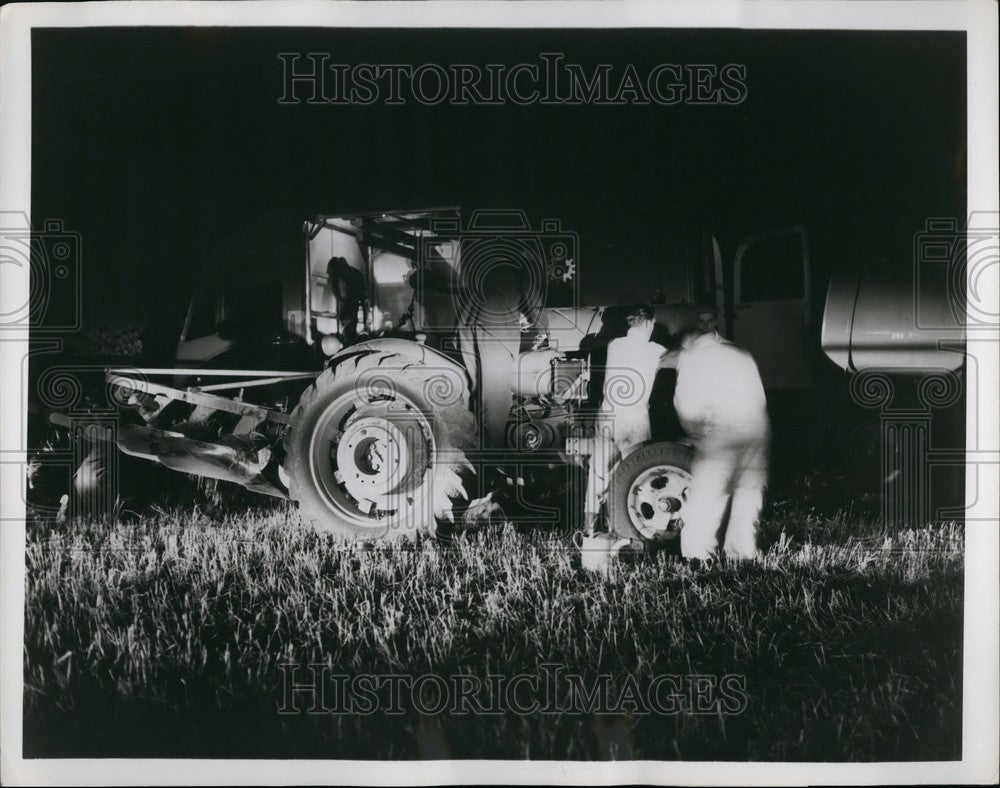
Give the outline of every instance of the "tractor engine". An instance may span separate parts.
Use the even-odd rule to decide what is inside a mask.
[[[537,453],[545,451],[563,451],[580,403],[587,398],[590,370],[587,358],[571,358],[552,349],[529,351],[521,354],[514,389],[515,401],[507,431],[507,444],[509,448],[524,453]]]

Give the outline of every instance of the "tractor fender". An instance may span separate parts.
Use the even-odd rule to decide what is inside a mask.
[[[458,373],[465,382],[469,385],[468,373],[463,364],[447,354],[412,340],[391,337],[366,340],[345,348],[330,359],[330,368],[336,367],[340,362],[362,352],[373,352],[398,354],[423,365],[443,367]]]

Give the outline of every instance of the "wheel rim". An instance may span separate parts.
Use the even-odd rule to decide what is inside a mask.
[[[342,482],[348,493],[357,500],[364,500],[374,496],[384,495],[397,488],[406,475],[412,453],[405,437],[400,429],[392,422],[376,416],[365,416],[351,421],[337,441],[334,449],[336,456],[336,466]]]
[[[309,447],[310,471],[315,486],[324,502],[335,514],[358,525],[375,528],[384,527],[402,512],[411,510],[425,499],[429,487],[434,453],[434,439],[430,422],[407,396],[394,392],[370,395],[350,392],[332,401],[318,418]]]
[[[682,514],[690,479],[689,472],[674,465],[662,464],[647,469],[638,475],[629,488],[627,498],[627,513],[632,524],[643,537],[651,539],[669,537],[678,533],[683,526]]]

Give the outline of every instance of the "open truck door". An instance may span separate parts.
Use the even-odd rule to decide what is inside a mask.
[[[757,362],[764,386],[769,390],[803,388],[811,386],[813,382],[806,363],[810,294],[810,266],[808,238],[804,227],[798,225],[752,234],[739,243],[735,255],[733,273],[733,310],[722,323],[735,343],[749,351]]]

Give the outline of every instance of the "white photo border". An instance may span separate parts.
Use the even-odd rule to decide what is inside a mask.
[[[24,484],[19,464],[0,464],[0,560],[0,704],[0,782],[7,784],[379,784],[383,785],[512,783],[593,784],[601,783],[790,785],[814,784],[997,783],[1000,705],[998,633],[1000,618],[998,497],[1000,493],[1000,467],[992,465],[966,483],[974,526],[966,530],[963,691],[963,760],[954,762],[851,764],[764,763],[443,761],[420,762],[106,759],[22,759],[23,624],[25,531],[23,497],[6,493]],[[258,2],[99,2],[7,5],[0,10],[0,210],[31,211],[31,31],[32,27],[153,26],[298,27],[538,27],[623,28],[627,27],[884,30],[965,30],[967,39],[968,210],[998,212],[998,70],[997,5],[989,0],[859,2],[764,0],[760,2],[598,2],[594,0],[555,2],[325,2],[262,0]],[[969,446],[978,432],[979,446],[998,449],[999,336],[968,348],[978,364],[980,396],[968,398]],[[21,435],[26,405],[19,379],[28,340],[27,333],[4,336],[0,346],[0,437]],[[2,269],[0,314],[25,301],[29,272]],[[996,291],[981,307],[991,314],[1000,313]]]

